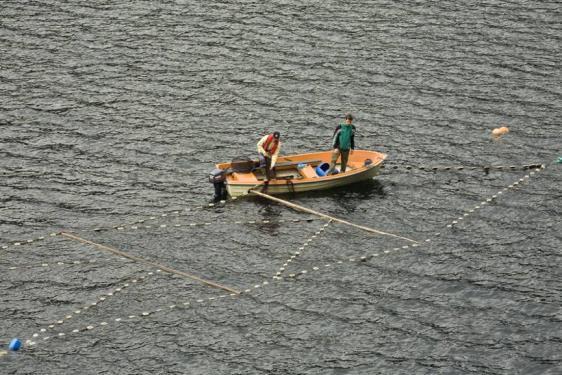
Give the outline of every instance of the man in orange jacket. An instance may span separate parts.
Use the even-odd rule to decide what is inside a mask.
[[[257,144],[257,148],[259,155],[260,161],[260,165],[264,164],[265,168],[265,178],[264,182],[267,184],[272,177],[273,173],[273,169],[277,160],[280,148],[281,148],[280,135],[279,131],[275,131],[274,133],[266,135],[260,139],[260,140]]]

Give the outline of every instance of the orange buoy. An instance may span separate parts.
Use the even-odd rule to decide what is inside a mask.
[[[509,128],[505,126],[501,126],[503,127],[493,129],[492,131],[492,135],[497,138],[498,138],[508,133],[509,132]]]

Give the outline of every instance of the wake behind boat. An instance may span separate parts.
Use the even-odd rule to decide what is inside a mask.
[[[275,166],[275,179],[270,180],[267,189],[267,194],[278,194],[328,189],[342,186],[370,179],[379,174],[381,165],[386,158],[386,154],[365,150],[355,150],[350,153],[346,172],[326,175],[332,155],[332,150],[319,152],[300,154],[279,157]],[[236,197],[248,194],[250,190],[264,186],[265,173],[264,168],[259,166],[259,162],[251,160],[227,162],[216,164],[217,169],[211,174],[211,182],[217,183],[225,183],[228,194],[232,197]],[[339,162],[336,166],[337,171],[339,167]]]

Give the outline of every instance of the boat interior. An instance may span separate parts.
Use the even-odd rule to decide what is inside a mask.
[[[308,162],[301,162],[277,165],[274,169],[274,175],[277,180],[290,180],[309,179],[323,177],[317,173],[316,168],[321,164],[326,163],[320,159]],[[250,173],[237,173],[235,172],[230,175],[233,180],[239,180],[248,181],[253,176],[257,182],[265,180],[265,172],[264,167],[258,167]],[[361,163],[352,162],[348,162],[346,171],[350,171],[357,168],[362,165],[355,165]],[[341,167],[340,163],[336,163],[336,170],[339,171]]]

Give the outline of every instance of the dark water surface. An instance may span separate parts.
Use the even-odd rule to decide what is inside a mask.
[[[560,173],[562,93],[560,59],[562,13],[560,3],[549,1],[256,1],[1,1],[0,10],[0,374],[558,374],[562,373]],[[205,177],[215,162],[253,154],[257,139],[268,131],[279,130],[284,138],[283,154],[327,149],[331,131],[346,110],[356,115],[358,147],[387,152],[389,167],[377,179],[346,188],[285,198],[319,211],[421,241],[421,246],[331,223],[256,199],[242,199],[208,208],[212,190]],[[58,234],[60,230],[245,292],[238,296],[116,256]],[[418,166],[518,166],[544,163],[545,170],[504,170],[420,171]],[[8,341],[15,336],[26,342],[23,351],[6,353]],[[490,138],[491,129],[507,125],[511,132],[497,142]]]

